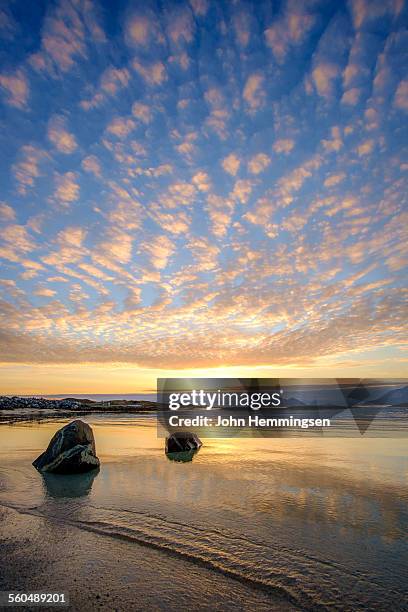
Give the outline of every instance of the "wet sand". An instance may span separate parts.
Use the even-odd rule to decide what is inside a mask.
[[[102,609],[107,610],[161,610],[176,611],[181,609],[212,610],[290,610],[297,609],[275,595],[263,593],[228,577],[145,546],[90,532],[60,522],[23,513],[0,506],[0,543],[2,554],[0,581],[0,590],[64,592],[69,598],[69,606],[61,609],[82,610]]]

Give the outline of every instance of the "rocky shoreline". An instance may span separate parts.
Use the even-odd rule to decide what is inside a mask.
[[[49,399],[37,397],[5,396],[0,396],[0,422],[9,422],[27,420],[38,420],[44,418],[63,418],[70,417],[74,415],[83,415],[91,413],[129,413],[140,414],[156,412],[158,407],[156,402],[142,400],[138,401],[131,400],[95,401],[88,399],[69,398],[57,399]]]

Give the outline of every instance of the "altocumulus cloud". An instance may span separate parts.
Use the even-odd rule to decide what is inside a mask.
[[[3,363],[128,363],[161,368],[274,365],[310,367],[354,361],[356,353],[367,366],[384,363],[383,354],[393,355],[394,373],[406,363],[407,167],[404,154],[408,89],[405,71],[407,7],[399,1],[371,2],[356,0],[333,3],[284,0],[280,4],[251,0],[243,4],[211,0],[169,1],[163,10],[139,3],[73,2],[67,0],[32,6],[32,20],[4,21],[7,43],[3,48],[4,67],[0,72],[0,101],[4,118],[1,127],[4,174],[0,196],[0,257],[2,261],[0,328]]]

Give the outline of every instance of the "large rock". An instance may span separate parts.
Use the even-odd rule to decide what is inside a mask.
[[[182,463],[191,462],[195,456],[198,452],[198,449],[194,450],[193,450],[181,452],[166,452],[166,457],[171,461]]]
[[[166,453],[182,452],[189,451],[197,451],[202,445],[201,441],[196,434],[189,432],[175,432],[166,438]]]
[[[95,441],[91,427],[86,423],[80,420],[75,420],[57,431],[51,440],[46,451],[39,456],[32,464],[38,471],[64,474],[81,473],[89,471],[99,467],[100,463],[96,455]]]

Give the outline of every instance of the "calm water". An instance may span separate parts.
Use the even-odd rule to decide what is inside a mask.
[[[157,438],[155,419],[121,415],[110,419],[96,416],[86,419],[93,427],[102,468],[98,474],[75,477],[50,476],[45,479],[31,467],[31,461],[44,449],[53,433],[67,421],[6,425],[0,425],[0,504],[98,533],[145,544],[221,573],[236,577],[253,588],[282,595],[300,609],[379,610],[405,610],[406,569],[408,561],[407,466],[406,439],[320,439],[316,438],[204,440],[205,445],[191,463],[176,463],[167,459],[163,450],[163,440]]]

